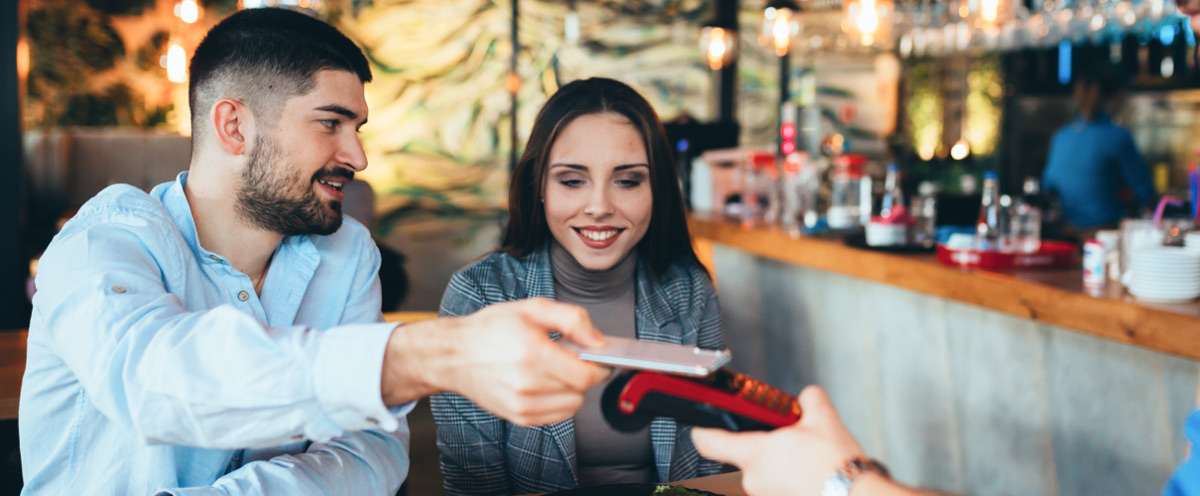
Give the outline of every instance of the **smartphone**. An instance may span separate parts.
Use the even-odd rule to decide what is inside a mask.
[[[566,340],[559,341],[563,346],[576,353],[580,359],[617,368],[646,370],[697,377],[708,376],[727,363],[731,357],[729,350],[715,350],[703,349],[695,346],[645,341],[629,338],[610,336],[605,336],[606,344],[603,348],[585,348]]]

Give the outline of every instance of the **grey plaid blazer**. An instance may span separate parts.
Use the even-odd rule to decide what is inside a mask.
[[[440,462],[448,495],[505,495],[537,493],[573,488],[578,485],[573,419],[538,428],[519,427],[492,415],[461,396],[445,392],[431,397],[432,410],[437,424],[437,443],[441,453]],[[724,348],[717,294],[702,268],[674,264],[659,278],[645,262],[637,267],[635,317],[637,337],[642,340],[696,345],[706,348]],[[494,253],[454,274],[441,302],[440,316],[468,315],[490,304],[535,297],[555,298],[548,246],[519,259],[503,253]],[[673,419],[655,418],[650,427],[659,483],[719,473],[722,464],[699,457],[690,439],[690,426],[677,426]]]

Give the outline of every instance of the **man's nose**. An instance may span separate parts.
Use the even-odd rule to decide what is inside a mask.
[[[355,172],[360,172],[367,167],[367,159],[360,139],[356,133],[353,136],[345,140],[338,154],[335,158],[337,162],[345,165]]]

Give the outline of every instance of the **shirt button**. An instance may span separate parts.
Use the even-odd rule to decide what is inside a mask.
[[[208,257],[214,261],[219,262],[222,260],[218,257],[219,256],[214,255],[210,255],[210,257]]]
[[[238,294],[238,299],[241,301],[247,301],[249,297],[248,292],[246,291],[240,291]]]
[[[366,421],[369,424],[373,426],[379,426],[379,421],[373,418],[367,418]]]
[[[114,293],[122,294],[126,293],[126,289],[122,286],[118,285],[111,288]]]

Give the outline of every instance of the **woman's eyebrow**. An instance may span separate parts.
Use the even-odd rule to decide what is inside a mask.
[[[577,164],[561,163],[554,163],[548,169],[552,169],[561,167],[586,172],[590,171],[587,166]],[[613,171],[620,171],[638,168],[649,168],[648,164],[642,163],[636,164],[627,164],[614,167]]]

